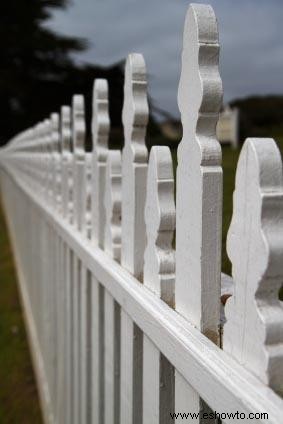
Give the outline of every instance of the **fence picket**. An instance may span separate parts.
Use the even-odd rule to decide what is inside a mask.
[[[108,110],[108,85],[106,80],[102,79],[96,79],[94,83],[93,96],[92,127],[93,153],[92,196],[92,240],[95,245],[103,246],[104,240],[105,215],[104,198],[105,177],[106,169],[106,164],[108,149],[108,141],[110,125]]]
[[[110,124],[108,109],[108,85],[106,80],[97,78],[94,82],[93,93],[92,126],[93,155],[92,170],[91,197],[91,240],[93,244],[102,248],[104,247],[105,220],[106,216],[104,202],[105,183],[106,173],[106,163],[108,151],[108,140]],[[94,295],[93,299],[95,303],[92,307],[93,314],[92,319],[92,349],[95,350],[96,356],[92,355],[93,366],[92,393],[93,404],[92,406],[93,420],[96,424],[104,421],[104,351],[106,340],[103,338],[108,336],[104,330],[106,323],[104,318],[105,314],[104,312],[107,301],[104,294],[104,289],[96,278],[92,278],[92,291]],[[96,342],[99,346],[94,346]]]
[[[192,4],[188,10],[184,31],[181,74],[178,93],[178,102],[183,128],[183,137],[178,149],[176,221],[176,310],[184,316],[204,334],[215,343],[219,344],[220,296],[221,232],[222,186],[221,149],[214,134],[222,99],[222,85],[218,70],[219,50],[217,22],[212,8],[206,5]],[[183,412],[189,410],[202,411],[203,406],[193,388],[184,384],[182,376],[176,371],[175,410]],[[187,386],[187,394],[184,393],[184,386]]]
[[[61,109],[61,138],[62,160],[62,189],[61,193],[62,199],[62,212],[63,218],[67,219],[69,216],[69,205],[71,201],[69,188],[69,184],[70,168],[73,160],[71,152],[71,108],[68,106],[63,106]]]
[[[145,212],[145,216],[147,239],[147,244],[145,252],[144,275],[144,284],[170,306],[174,307],[175,257],[172,245],[175,225],[174,183],[171,154],[168,147],[160,146],[153,146],[150,153],[147,181],[147,192]],[[170,414],[174,412],[174,369],[166,359],[161,354],[150,339],[144,334],[143,349],[143,423],[166,424],[172,422]]]
[[[233,215],[227,239],[227,249],[232,265],[232,270],[234,282],[234,295],[227,302],[225,309],[227,321],[224,327],[224,337],[223,342],[224,350],[249,369],[267,385],[279,393],[283,394],[283,314],[282,303],[278,298],[278,294],[283,278],[282,262],[283,258],[283,236],[282,232],[283,214],[283,188],[282,165],[280,152],[273,139],[247,139],[241,152],[237,168],[236,182],[233,200]]]
[[[105,399],[107,399],[107,406],[105,409],[105,423],[116,424],[120,422],[119,412],[120,394],[120,308],[115,301],[109,292],[105,289],[105,306],[104,304],[105,319]],[[105,251],[112,257],[119,262],[121,254],[121,152],[116,150],[111,150],[108,154],[106,172],[106,179],[104,203],[106,212],[104,242]]]
[[[122,154],[122,245],[121,260],[122,266],[135,276],[138,280],[142,281],[143,259],[145,244],[145,232],[144,213],[147,167],[147,149],[145,145],[145,136],[148,119],[147,89],[145,64],[142,55],[136,54],[130,54],[127,59],[125,70],[123,117],[125,143]],[[128,424],[140,424],[142,417],[142,334],[129,317],[125,317],[122,309],[121,316],[121,396],[121,423]]]
[[[83,228],[84,217],[86,204],[85,203],[86,195],[85,191],[86,183],[85,152],[85,125],[84,98],[80,95],[73,96],[72,119],[72,132],[74,151],[74,224],[76,229],[81,232]],[[80,258],[73,256],[73,274],[74,278],[73,297],[74,331],[73,343],[74,355],[74,400],[73,398],[74,406],[73,419],[75,424],[80,421],[80,416],[81,376],[81,340],[80,336],[81,332],[81,302],[82,280],[83,266]]]

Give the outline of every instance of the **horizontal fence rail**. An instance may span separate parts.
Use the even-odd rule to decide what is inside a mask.
[[[178,93],[178,101],[183,127],[183,136],[178,148],[178,165],[175,185],[170,148],[154,145],[148,153],[145,141],[148,120],[147,81],[145,62],[141,54],[130,54],[126,62],[123,111],[124,147],[122,151],[107,148],[110,128],[107,80],[94,81],[92,120],[92,152],[85,151],[86,129],[84,97],[74,95],[71,107],[65,106],[57,113],[11,140],[0,152],[1,191],[15,256],[20,288],[45,422],[76,424],[162,424],[182,422],[239,423],[255,419],[260,423],[283,424],[283,310],[278,295],[283,279],[283,185],[281,155],[273,139],[247,139],[242,149],[237,168],[233,205],[233,216],[227,239],[228,254],[232,264],[233,279],[221,273],[222,189],[221,148],[214,134],[222,101],[222,84],[218,69],[219,51],[217,22],[211,6],[196,4],[189,7],[185,23],[181,75]],[[224,311],[220,299],[223,294],[228,298]]]

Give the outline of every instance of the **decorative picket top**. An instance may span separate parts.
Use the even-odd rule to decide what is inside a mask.
[[[51,129],[51,150],[54,152],[59,152],[59,114],[57,113],[53,113],[50,115]]]
[[[192,4],[188,9],[184,29],[181,73],[178,92],[178,102],[183,128],[183,136],[178,148],[178,159],[176,193],[176,267],[175,304],[176,310],[180,313],[216,344],[220,343],[219,331],[220,313],[221,232],[222,189],[221,149],[216,137],[216,125],[222,100],[222,85],[218,68],[219,50],[217,22],[212,8],[206,5]],[[186,382],[181,374],[175,371],[175,407],[177,411],[184,411],[188,408],[195,413],[211,412],[191,385]]]
[[[122,116],[124,128],[125,143],[122,155],[122,217],[122,262],[123,266],[139,279],[142,280],[143,263],[143,259],[145,244],[145,236],[144,212],[146,184],[147,160],[148,154],[145,142],[145,137],[148,120],[148,114],[146,69],[144,60],[142,55],[138,54],[130,54],[127,59],[125,70],[124,99],[123,111]]]
[[[105,182],[106,164],[108,149],[108,142],[110,126],[108,99],[108,84],[106,80],[100,79],[96,79],[94,83],[93,96],[92,127],[93,155],[92,189],[92,203],[99,206],[92,208],[92,239],[95,244],[102,247],[104,242],[105,214],[106,216],[104,205],[104,190]]]
[[[283,310],[282,303],[278,298],[278,293],[283,281],[283,184],[281,155],[273,139],[247,139],[241,153],[237,169],[235,190],[233,200],[233,216],[227,239],[227,248],[229,257],[232,263],[232,273],[235,284],[234,296],[228,299],[225,309],[227,322],[224,328],[224,349],[276,391],[283,394]]]
[[[175,256],[172,244],[175,227],[174,183],[172,161],[170,150],[167,146],[153,146],[150,153],[147,180],[147,193],[145,209],[145,215],[147,242],[144,258],[144,285],[170,306],[173,307],[174,303],[175,263]],[[154,424],[166,424],[172,421],[170,414],[174,411],[174,368],[159,351],[151,340],[144,335],[143,342],[143,369],[144,373],[143,390],[143,422]]]
[[[74,218],[73,221],[79,232],[82,228],[85,217],[84,216],[86,208],[85,200],[86,196],[85,190],[86,186],[85,152],[85,135],[86,131],[85,118],[85,112],[84,97],[81,95],[74,95],[72,106],[72,131],[74,155],[74,209],[73,214]]]
[[[67,153],[71,152],[71,144],[72,140],[71,133],[71,108],[68,106],[62,106],[61,111],[61,122],[60,120],[61,126],[60,128],[61,132],[61,149],[63,153]]]
[[[74,188],[73,173],[73,151],[72,128],[72,112],[71,107],[63,106],[61,110],[61,139],[63,156],[62,157],[62,180],[63,211],[62,209],[63,217],[65,218],[71,223],[72,223],[74,207],[73,202],[73,192]]]
[[[84,97],[81,95],[74,95],[72,103],[72,126],[73,148],[74,152],[77,159],[83,159],[85,154],[85,134],[86,130],[85,123],[85,112]]]
[[[106,172],[106,178],[104,204],[106,213],[104,248],[106,252],[110,254],[115,260],[120,261],[121,253],[121,180],[121,152],[117,150],[110,150],[108,154]]]
[[[52,140],[51,133],[51,124],[50,119],[45,119],[43,123],[44,123],[45,143],[46,150],[47,154],[46,169],[47,174],[46,183],[46,190],[47,198],[52,204],[52,153],[51,144]]]
[[[122,115],[124,128],[125,141],[125,145],[124,149],[129,151],[130,158],[133,162],[140,163],[145,163],[147,160],[147,150],[145,144],[146,129],[148,121],[148,112],[147,91],[146,68],[143,56],[135,53],[129,55],[127,59],[125,71],[124,102]]]
[[[15,137],[0,152],[0,175],[1,193],[15,253],[20,289],[27,319],[45,421],[51,424],[67,422],[121,424],[170,424],[173,412],[200,413],[199,423],[205,422],[204,414],[240,412],[236,418],[220,417],[222,422],[237,424],[253,417],[263,424],[282,424],[283,395],[283,310],[277,294],[283,278],[283,181],[280,154],[273,140],[248,139],[239,158],[234,197],[234,211],[227,244],[233,270],[233,278],[220,274],[222,187],[221,150],[215,136],[215,128],[222,97],[222,88],[218,68],[219,49],[217,23],[211,6],[194,4],[189,7],[185,24],[181,74],[178,95],[183,127],[183,137],[178,149],[176,209],[174,203],[174,183],[170,150],[164,146],[152,146],[149,159],[145,139],[148,117],[146,69],[143,57],[137,53],[129,55],[126,64],[124,91],[123,120],[125,142],[123,152],[108,150],[108,139],[110,127],[107,80],[95,80],[93,92],[92,128],[93,152],[85,152],[86,125],[83,96],[75,95],[71,107],[61,107],[60,116],[54,114]],[[172,245],[176,226],[176,253]],[[224,353],[219,341],[222,335]]]
[[[147,242],[144,258],[144,284],[168,304],[174,306],[175,272],[175,254],[172,245],[175,227],[174,181],[170,148],[163,146],[153,146],[150,153],[147,181],[147,193],[145,209],[145,215]]]
[[[54,200],[56,209],[59,211],[61,210],[61,189],[62,191],[61,184],[61,156],[60,133],[59,134],[60,127],[60,122],[58,113],[51,113],[52,138],[52,142],[53,156],[55,171],[54,169],[53,192]]]
[[[98,160],[106,162],[108,149],[108,140],[109,136],[110,124],[108,98],[108,84],[107,80],[103,79],[97,79],[94,81],[93,96],[93,104],[92,125],[93,147],[93,151],[96,155]]]
[[[215,135],[215,129],[218,118],[222,100],[222,85],[218,70],[219,50],[217,22],[213,10],[210,6],[195,4],[189,7],[185,23],[182,58],[182,67],[178,93],[178,103],[181,114],[183,129],[183,137],[178,149],[176,225],[176,309],[187,318],[212,340],[218,344],[218,335],[219,315],[221,247],[222,174],[221,163],[221,149]]]
[[[121,260],[122,266],[126,269],[140,281],[142,281],[144,252],[145,246],[145,233],[144,210],[146,190],[147,162],[147,149],[145,145],[145,136],[148,117],[146,70],[144,59],[141,54],[130,54],[127,59],[125,69],[124,100],[122,116],[125,142],[122,154],[122,243]],[[142,416],[142,386],[141,382],[142,372],[142,333],[130,317],[122,309],[121,316],[121,414],[120,421],[126,424],[141,424]]]

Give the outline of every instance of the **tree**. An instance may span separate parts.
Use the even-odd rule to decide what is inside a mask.
[[[44,25],[51,16],[52,10],[58,8],[67,8],[69,0],[30,0],[26,1],[14,0],[8,0],[0,3],[0,106],[0,145],[5,144],[12,136],[46,118],[52,112],[59,111],[62,104],[71,104],[72,95],[77,93],[85,95],[86,103],[87,122],[90,123],[92,89],[94,78],[104,78],[108,80],[109,87],[111,128],[115,128],[111,135],[111,144],[117,146],[123,145],[123,135],[121,119],[123,96],[124,70],[124,61],[107,68],[91,65],[78,66],[72,58],[71,53],[83,51],[87,46],[87,41],[80,39],[60,35],[49,29]],[[150,134],[157,131],[157,126],[151,117],[149,128]],[[90,146],[90,137],[88,137],[88,146]]]
[[[83,50],[87,44],[83,41],[59,35],[42,26],[50,16],[52,8],[64,8],[68,3],[64,0],[29,0],[28,2],[15,0],[1,2],[0,9],[0,49],[1,53],[0,82],[0,95],[1,99],[0,114],[0,143],[6,142],[9,137],[43,117],[43,112],[49,109],[49,102],[54,94],[53,86],[62,84],[66,77],[67,72],[75,67],[69,53]]]

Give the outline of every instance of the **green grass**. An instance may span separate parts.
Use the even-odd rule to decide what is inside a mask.
[[[231,220],[232,216],[233,205],[232,198],[234,189],[236,168],[240,150],[232,150],[230,147],[226,146],[222,148],[222,157],[223,179],[223,216],[222,239],[222,271],[226,273],[231,274],[231,264],[228,258],[226,251],[226,240],[227,234]]]
[[[11,249],[8,238],[2,210],[0,205],[0,424],[40,424],[42,421],[34,375],[30,357],[29,350],[17,288],[16,277]]]

